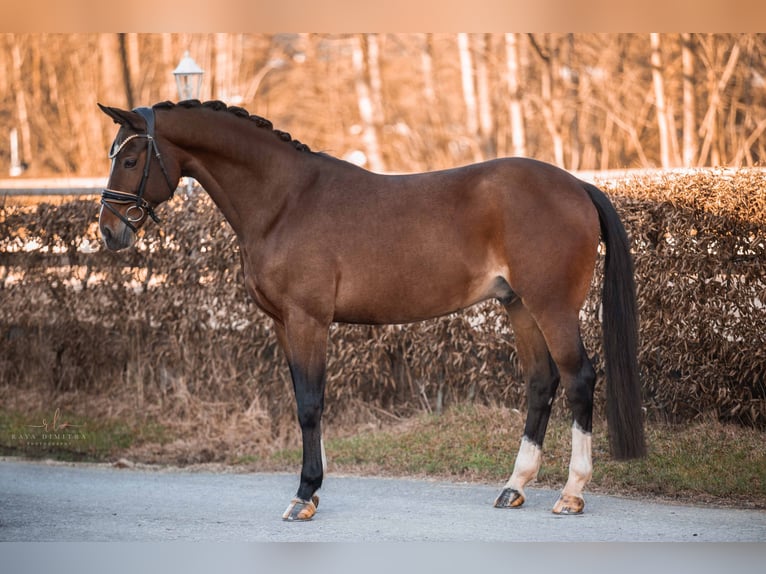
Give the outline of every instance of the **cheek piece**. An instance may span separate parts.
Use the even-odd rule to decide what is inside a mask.
[[[169,199],[173,197],[176,188],[171,182],[154,137],[154,112],[151,108],[141,107],[133,110],[146,120],[147,131],[143,134],[133,134],[127,138],[109,154],[109,159],[115,159],[128,143],[134,139],[147,139],[147,152],[142,177],[137,192],[122,191],[104,188],[101,195],[101,204],[109,210],[136,234],[137,230],[136,224],[148,214],[156,223],[161,223],[151,204],[143,198],[153,157],[157,159],[171,193]],[[115,206],[133,204],[126,211],[124,215]]]

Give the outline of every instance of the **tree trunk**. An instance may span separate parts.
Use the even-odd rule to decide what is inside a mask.
[[[580,169],[581,161],[580,130],[579,105],[579,74],[573,63],[573,53],[575,49],[574,34],[567,34],[568,45],[566,70],[567,68],[567,78],[566,99],[569,103],[571,110],[570,131],[569,135],[570,157],[568,168],[572,170]]]
[[[671,144],[666,105],[665,102],[664,79],[662,73],[662,69],[661,39],[658,33],[650,33],[651,51],[651,60],[653,84],[658,127],[661,167],[668,168],[672,166],[671,155]]]
[[[227,101],[229,96],[228,90],[227,65],[228,56],[227,49],[227,34],[223,33],[215,33],[213,36],[213,55],[214,65],[212,69],[213,95],[213,99]]]
[[[368,43],[363,35],[356,35],[352,43],[352,57],[358,106],[362,123],[362,137],[365,147],[368,166],[373,172],[384,172],[384,164],[379,144],[378,131],[375,124],[375,118],[380,115],[375,112],[370,83]]]
[[[144,95],[144,87],[146,78],[142,72],[139,34],[135,33],[127,33],[125,35],[127,56],[129,61],[129,66],[130,80],[132,87],[133,98],[136,105],[142,105],[148,103],[143,101]]]
[[[23,64],[23,60],[20,48],[20,43],[12,34],[11,39],[12,69],[13,78],[12,83],[15,96],[16,110],[19,129],[21,136],[21,154],[20,161],[31,164],[34,160],[32,152],[31,133],[31,129],[28,115],[26,93],[23,81],[24,74],[22,68]]]
[[[133,87],[131,77],[131,60],[128,53],[127,38],[125,33],[118,34],[120,59],[121,65],[123,88],[128,109],[132,109],[135,107]]]
[[[693,45],[693,37],[691,33],[683,33],[681,36],[682,58],[683,88],[683,167],[694,167],[698,143],[697,136],[696,113],[696,99],[694,87],[695,79],[695,59]]]
[[[495,147],[496,143],[493,136],[494,126],[489,81],[488,57],[489,43],[489,34],[481,34],[476,36],[476,77],[479,129],[483,158],[492,157],[496,154]]]
[[[730,53],[726,66],[721,75],[716,81],[716,71],[711,67],[715,65],[715,60],[711,59],[710,67],[708,73],[712,87],[707,111],[700,130],[704,137],[700,152],[698,164],[703,166],[710,155],[709,165],[720,165],[720,154],[717,146],[718,128],[718,110],[721,103],[721,95],[725,89],[736,67],[740,52],[739,43],[735,41]]]
[[[122,55],[119,34],[100,34],[98,42],[101,67],[101,84],[98,93],[99,102],[109,106],[128,107],[129,104],[124,87],[124,76]],[[110,125],[110,133],[113,131]]]
[[[466,109],[466,127],[469,138],[469,144],[473,152],[474,161],[479,161],[483,158],[480,148],[477,144],[479,137],[478,105],[476,95],[474,79],[474,69],[473,58],[471,52],[469,34],[460,32],[457,36],[461,74],[461,82],[464,102]]]
[[[537,42],[534,35],[530,34],[529,39],[542,63],[543,69],[541,75],[541,89],[542,111],[546,126],[552,141],[554,163],[562,168],[566,167],[565,163],[563,138],[560,129],[560,119],[556,113],[553,95],[554,70],[558,69],[558,62],[555,51],[550,42],[550,35],[545,36],[549,45],[545,51]]]
[[[526,137],[520,87],[521,83],[521,71],[519,49],[519,35],[515,33],[507,33],[505,37],[508,72],[509,102],[509,113],[511,126],[512,152],[514,156],[527,156],[527,150]]]
[[[174,70],[180,60],[180,53],[177,60],[173,45],[173,35],[169,33],[163,33],[160,35],[161,55],[161,60],[164,66],[169,70]],[[164,77],[164,85],[160,92],[169,99],[176,100],[178,96],[173,74],[169,73]]]
[[[614,121],[611,114],[607,114],[604,128],[600,136],[600,142],[601,152],[599,168],[601,171],[609,170],[610,150],[611,143],[613,139]]]
[[[425,34],[423,49],[421,51],[421,68],[424,88],[423,93],[428,110],[428,114],[432,122],[438,115],[435,110],[437,102],[436,93],[434,85],[433,58],[433,42],[432,33]]]
[[[377,34],[365,34],[362,38],[367,74],[369,83],[373,114],[373,120],[376,130],[380,133],[385,122],[383,107],[382,88],[382,82],[380,68],[380,52]]]

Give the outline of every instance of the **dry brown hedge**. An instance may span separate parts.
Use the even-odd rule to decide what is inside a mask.
[[[10,398],[17,389],[39,389],[54,396],[74,393],[80,397],[119,397],[133,412],[160,414],[194,422],[203,404],[216,409],[222,419],[237,420],[245,414],[277,434],[285,421],[294,422],[291,382],[268,319],[249,300],[242,285],[236,242],[232,231],[204,193],[178,198],[162,210],[163,226],[149,225],[136,249],[115,255],[100,248],[96,223],[97,203],[80,199],[56,206],[2,207],[0,216],[0,397]],[[636,178],[600,183],[613,199],[633,240],[641,320],[640,364],[645,405],[650,418],[684,422],[711,412],[721,420],[766,427],[766,275],[766,175],[761,171],[718,171]],[[462,313],[414,325],[373,327],[337,325],[331,328],[327,401],[327,420],[356,422],[398,416],[468,401],[523,409],[525,399],[508,323],[498,304],[486,303]],[[600,276],[585,307],[583,333],[601,374],[599,314]],[[597,397],[600,409],[604,384],[600,381]]]

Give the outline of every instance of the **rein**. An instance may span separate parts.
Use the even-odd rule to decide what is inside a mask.
[[[148,178],[152,155],[158,160],[161,169],[171,191],[170,199],[174,194],[175,190],[166,169],[154,137],[155,117],[153,108],[141,107],[132,110],[144,118],[147,126],[146,134],[134,134],[126,138],[108,157],[113,160],[124,148],[128,142],[138,138],[147,139],[147,152],[141,181],[136,193],[103,188],[101,196],[101,204],[115,215],[135,233],[139,230],[134,224],[142,220],[147,213],[156,223],[160,223],[160,219],[156,214],[151,204],[143,198]],[[127,210],[124,215],[113,206],[132,204]]]

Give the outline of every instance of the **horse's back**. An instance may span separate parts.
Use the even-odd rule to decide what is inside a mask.
[[[592,268],[598,232],[596,211],[576,178],[554,166],[528,159],[510,158],[430,173],[402,176],[382,176],[360,171],[334,180],[335,188],[322,190],[329,198],[325,205],[314,205],[301,242],[310,260],[305,267],[333,282],[335,321],[375,323],[408,322],[445,314],[489,298],[507,299],[515,293],[525,293],[575,278],[571,266]]]

